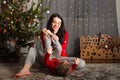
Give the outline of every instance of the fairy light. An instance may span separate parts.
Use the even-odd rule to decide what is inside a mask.
[[[113,22],[112,25],[113,26],[114,26]]]
[[[51,13],[49,12],[51,11],[47,10],[47,14]]]
[[[94,16],[95,15],[98,13],[94,12]]]
[[[88,23],[85,25],[88,26]]]
[[[94,19],[97,21],[98,19],[99,18]]]
[[[98,25],[95,24],[92,26],[96,27]]]
[[[103,18],[102,22],[104,23],[105,22]]]
[[[65,13],[64,10],[63,13]]]

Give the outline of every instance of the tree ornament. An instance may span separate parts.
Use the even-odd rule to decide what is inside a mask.
[[[30,24],[33,24],[34,20],[32,18],[30,21]]]
[[[15,21],[11,21],[11,24],[15,23],[13,22]]]
[[[35,19],[36,18],[39,16],[35,15]]]
[[[5,28],[3,31],[4,35],[7,31]]]
[[[8,6],[9,9],[12,9],[12,6]]]
[[[8,3],[4,0],[3,3],[4,4]]]

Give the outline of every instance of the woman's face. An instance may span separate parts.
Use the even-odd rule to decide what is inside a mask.
[[[54,17],[52,23],[52,28],[54,32],[53,32],[55,35],[58,31],[61,25],[61,21],[62,22],[60,18],[56,17]]]

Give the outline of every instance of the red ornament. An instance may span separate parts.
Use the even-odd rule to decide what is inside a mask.
[[[4,35],[7,31],[5,28],[3,31]]]
[[[32,18],[30,21],[30,24],[33,24],[34,20]]]
[[[0,35],[2,33],[2,29],[0,27]]]

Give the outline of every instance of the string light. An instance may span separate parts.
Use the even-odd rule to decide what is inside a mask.
[[[98,13],[94,12],[95,15]]]
[[[64,10],[63,13],[65,13]]]
[[[113,22],[112,25],[113,26],[114,26]]]
[[[98,19],[99,18],[94,19],[97,21]]]
[[[92,26],[96,27],[98,25],[95,24]]]
[[[88,26],[88,23],[85,25]]]
[[[47,14],[51,13],[49,12],[51,11],[47,10]]]

